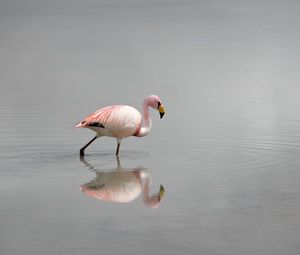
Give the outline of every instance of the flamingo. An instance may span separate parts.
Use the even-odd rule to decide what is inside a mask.
[[[96,178],[86,183],[81,185],[80,190],[87,195],[103,201],[113,202],[118,203],[127,203],[132,201],[142,194],[144,204],[150,208],[158,208],[163,197],[164,197],[165,191],[163,185],[160,185],[159,191],[157,193],[150,195],[151,179],[151,175],[146,169],[138,168],[130,169],[126,169],[122,168],[120,163],[119,158],[117,158],[118,166],[116,169],[109,169],[105,170],[95,169],[83,158],[81,158],[81,161],[92,170],[96,173]]]
[[[119,203],[126,203],[130,202],[134,200],[142,193],[144,203],[147,207],[154,208],[158,207],[165,193],[164,187],[161,184],[158,192],[150,196],[151,177],[150,173],[144,170],[134,169],[135,170],[127,171],[129,170],[123,171],[101,172],[96,171],[96,178],[88,183],[81,185],[80,190],[84,193],[99,200],[112,202]]]
[[[145,97],[142,107],[142,114],[136,109],[130,106],[126,105],[114,105],[101,108],[86,117],[74,127],[79,128],[88,128],[96,132],[96,136],[80,149],[80,156],[84,156],[84,152],[87,147],[98,138],[103,136],[107,136],[116,138],[117,142],[116,156],[119,154],[120,145],[123,139],[130,136],[142,137],[147,135],[150,131],[152,126],[152,122],[150,116],[149,107],[158,110],[161,119],[165,113],[165,109],[163,104],[159,97],[155,95],[152,95]]]

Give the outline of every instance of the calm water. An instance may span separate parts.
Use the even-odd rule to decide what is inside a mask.
[[[47,1],[2,0],[0,4],[0,142],[0,255],[33,254],[271,254],[298,254],[300,249],[300,99],[299,2],[293,1],[191,1]],[[157,112],[152,111],[153,129],[149,136],[142,138],[130,138],[124,141],[121,147],[119,162],[114,154],[117,142],[109,138],[98,139],[88,150],[84,161],[79,158],[79,148],[94,136],[93,131],[73,129],[74,124],[100,107],[116,103],[132,105],[140,109],[143,98],[149,94],[159,94],[168,110],[161,121]],[[129,201],[121,203],[104,201],[103,186],[128,192]],[[154,210],[145,201],[145,196],[151,197],[159,191],[161,184],[166,192]]]

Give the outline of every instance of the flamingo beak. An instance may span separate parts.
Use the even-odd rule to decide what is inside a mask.
[[[158,193],[158,200],[161,201],[161,200],[165,194],[165,190],[163,186],[161,185],[160,184],[160,189]]]
[[[161,103],[158,108],[159,114],[160,114],[160,118],[162,118],[163,117],[165,113],[165,109],[163,105]]]

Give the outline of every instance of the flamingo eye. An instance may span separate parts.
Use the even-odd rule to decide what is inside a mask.
[[[161,102],[158,102],[158,106],[157,108],[158,110],[161,105]]]

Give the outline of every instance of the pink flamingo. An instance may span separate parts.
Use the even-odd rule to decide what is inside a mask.
[[[116,155],[118,155],[122,139],[130,136],[134,136],[141,137],[146,136],[150,132],[152,124],[149,112],[149,107],[158,110],[160,114],[160,118],[162,118],[165,112],[165,109],[159,97],[155,95],[150,95],[145,98],[143,102],[143,114],[141,115],[139,111],[131,106],[123,105],[116,105],[104,107],[89,115],[76,125],[77,128],[89,128],[97,133],[95,137],[80,149],[80,155],[84,157],[84,150],[94,141],[98,138],[104,136],[115,137],[117,140],[117,144]]]
[[[83,159],[81,159],[84,164],[95,171],[96,177],[95,179],[85,184],[81,185],[80,190],[84,193],[99,200],[112,202],[119,203],[127,203],[135,200],[142,192],[143,196],[143,201],[146,206],[152,208],[158,208],[163,197],[164,197],[165,191],[164,187],[161,184],[159,190],[157,193],[150,195],[151,179],[152,179],[150,173],[146,169],[138,168],[127,170],[121,167],[119,160],[117,157],[118,166],[116,169],[106,170],[96,170],[88,163]]]
[[[119,203],[127,203],[135,200],[142,192],[143,196],[143,201],[146,206],[152,208],[157,208],[159,205],[165,193],[164,187],[161,184],[158,192],[150,196],[151,176],[147,171],[143,170],[135,169],[136,170],[128,171],[96,172],[96,178],[88,183],[81,185],[80,190],[84,193],[99,200],[112,202]]]

